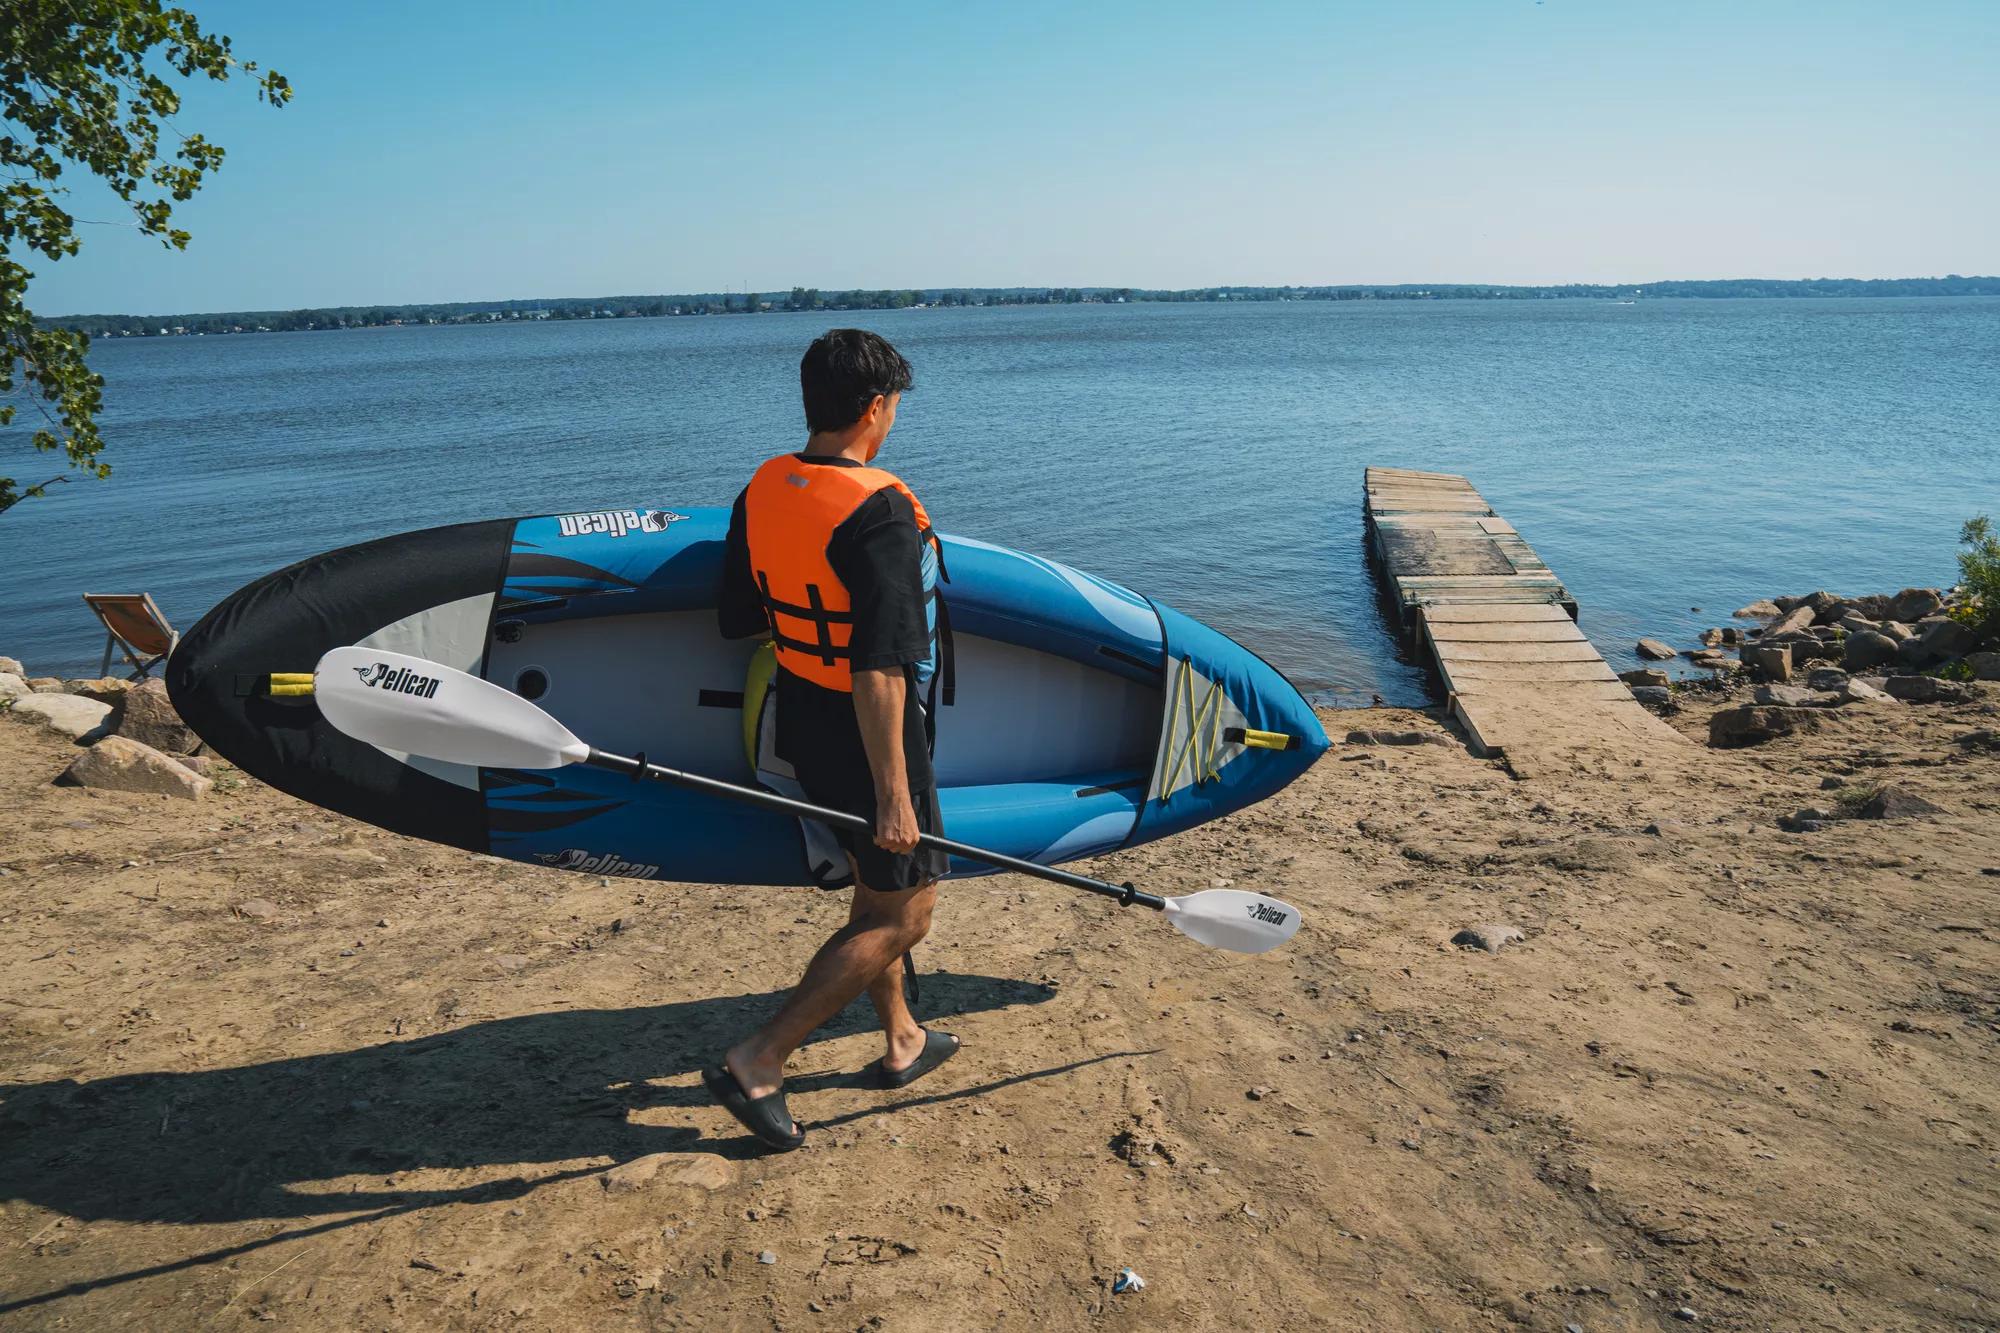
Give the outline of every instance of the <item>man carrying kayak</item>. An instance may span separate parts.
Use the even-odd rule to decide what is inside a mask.
[[[936,670],[938,547],[923,506],[894,475],[871,465],[894,423],[901,394],[913,384],[910,365],[885,339],[863,330],[838,329],[812,342],[799,363],[808,437],[804,450],[765,461],[734,503],[717,612],[724,637],[770,636],[777,657],[775,754],[792,766],[808,801],[869,818],[873,837],[836,829],[854,878],[850,921],[824,944],[775,1016],[703,1075],[712,1096],[764,1144],[784,1151],[800,1146],[805,1136],[783,1101],[783,1067],[795,1048],[865,989],[881,1021],[888,1049],[873,1070],[881,1087],[901,1087],[951,1057],[958,1039],[919,1027],[904,1000],[905,956],[927,934],[946,855],[917,845],[918,833],[942,833],[923,695]]]

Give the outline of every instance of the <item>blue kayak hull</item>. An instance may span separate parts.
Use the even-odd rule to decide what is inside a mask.
[[[483,676],[534,699],[589,743],[745,785],[759,780],[744,732],[744,683],[755,642],[721,640],[713,616],[727,511],[638,509],[496,521],[409,534],[326,553],[270,575],[226,599],[185,636],[168,663],[167,688],[183,716],[216,751],[268,784],[383,827],[472,850],[583,873],[692,882],[787,885],[826,881],[799,822],[731,801],[579,767],[535,772],[465,768],[365,745],[332,730],[308,698],[273,696],[263,684],[271,673],[310,671],[323,651],[353,643],[415,653]],[[935,711],[939,799],[949,837],[1048,864],[1092,856],[1171,834],[1266,798],[1305,771],[1328,744],[1312,709],[1281,674],[1232,640],[1158,602],[1058,563],[972,539],[945,536],[942,590],[954,643],[955,690]],[[954,862],[953,874],[982,874],[986,867]]]

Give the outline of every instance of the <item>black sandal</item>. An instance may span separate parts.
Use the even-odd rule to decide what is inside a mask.
[[[781,1090],[756,1098],[749,1097],[737,1078],[725,1063],[704,1071],[703,1080],[712,1097],[761,1143],[777,1151],[791,1151],[801,1146],[805,1138],[804,1131],[789,1113]]]
[[[890,1070],[884,1063],[886,1056],[872,1066],[877,1088],[894,1089],[904,1087],[948,1060],[961,1048],[961,1041],[952,1034],[925,1029],[925,1044],[919,1055],[910,1065],[898,1070]]]

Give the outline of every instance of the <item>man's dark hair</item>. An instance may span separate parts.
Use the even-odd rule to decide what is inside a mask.
[[[904,392],[913,386],[912,368],[890,343],[875,333],[857,329],[832,329],[813,342],[806,350],[800,364],[801,388],[809,433],[843,430],[858,421],[875,396]]]

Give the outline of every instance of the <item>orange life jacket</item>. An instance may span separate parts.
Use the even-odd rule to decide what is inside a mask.
[[[893,487],[910,502],[922,539],[938,549],[924,506],[898,478],[883,469],[805,462],[787,453],[762,464],[746,489],[744,511],[749,560],[768,617],[779,666],[806,680],[841,692],[852,692],[852,608],[849,592],[832,567],[826,553],[835,530],[877,492]]]

